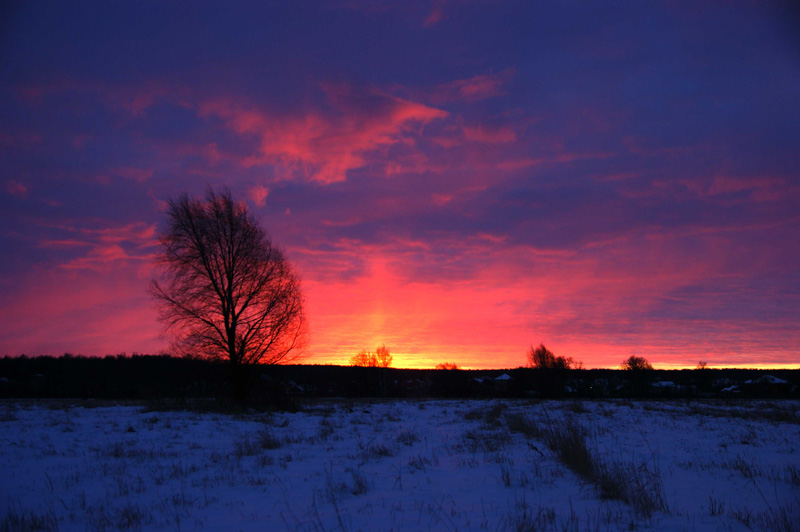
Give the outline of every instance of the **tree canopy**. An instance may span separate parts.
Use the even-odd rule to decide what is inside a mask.
[[[360,351],[350,359],[350,365],[354,366],[371,367],[379,367],[383,368],[390,367],[392,362],[392,356],[386,346],[382,345],[376,349],[376,352],[369,352],[365,350]]]
[[[151,284],[151,292],[157,300],[162,322],[175,339],[175,347],[181,354],[214,359],[227,359],[234,369],[260,363],[273,364],[289,361],[300,354],[305,335],[306,323],[300,279],[285,256],[248,212],[244,203],[234,201],[228,189],[219,192],[209,189],[204,199],[191,198],[185,194],[168,203],[166,227],[160,235],[161,252],[158,258],[158,274]]]
[[[582,363],[574,361],[574,359],[570,357],[557,356],[542,344],[536,347],[531,346],[528,353],[528,363],[529,367],[540,369],[577,369],[582,367]]]
[[[621,364],[621,369],[628,370],[652,370],[653,367],[646,358],[632,355],[630,357],[624,360]]]

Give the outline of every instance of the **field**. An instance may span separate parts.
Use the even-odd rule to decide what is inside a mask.
[[[282,530],[297,531],[416,530],[557,531],[653,530],[702,531],[735,530],[800,531],[800,403],[793,401],[696,402],[612,401],[421,400],[417,401],[312,402],[298,412],[238,415],[215,412],[157,410],[131,404],[95,406],[70,402],[17,401],[0,403],[1,530]]]

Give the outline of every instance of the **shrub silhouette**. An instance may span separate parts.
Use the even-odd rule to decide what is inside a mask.
[[[544,397],[554,397],[563,396],[567,377],[567,370],[576,369],[582,369],[583,365],[570,357],[556,356],[542,344],[536,347],[531,346],[527,354],[528,362],[528,367],[536,370],[531,377],[539,394]]]
[[[640,357],[632,355],[621,363],[621,369],[634,371],[647,370],[653,370],[653,366],[643,357]]]
[[[528,355],[529,366],[538,369],[578,369],[583,366],[581,362],[576,362],[573,358],[569,357],[556,356],[542,344],[537,347],[531,346]]]
[[[387,368],[391,366],[392,360],[392,356],[386,346],[382,345],[376,349],[375,353],[370,352],[363,350],[350,358],[350,366],[373,367]]]

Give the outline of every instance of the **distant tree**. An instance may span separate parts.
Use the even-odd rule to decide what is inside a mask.
[[[696,379],[695,381],[698,391],[705,393],[712,391],[712,376],[706,361],[699,361],[696,367],[696,373],[695,371]]]
[[[383,345],[377,348],[376,353],[376,357],[378,362],[377,366],[379,367],[386,368],[391,366],[393,358],[388,349]]]
[[[445,363],[440,363],[435,366],[436,371],[437,370],[459,370],[460,368],[457,364],[448,362],[443,362]]]
[[[355,355],[350,358],[350,366],[373,367],[377,367],[377,357],[365,350],[361,350]]]
[[[383,345],[378,347],[375,353],[370,352],[363,350],[350,358],[350,366],[373,367],[377,367],[386,368],[391,366],[392,360],[392,356],[387,348]]]
[[[582,367],[582,362],[575,362],[573,358],[569,357],[556,356],[542,344],[536,347],[531,346],[528,353],[528,365],[533,368],[540,369],[578,369]]]
[[[204,358],[228,360],[230,369],[235,400],[244,401],[249,389],[251,365],[260,364],[276,364],[294,359],[301,352],[306,326],[300,280],[281,250],[273,243],[242,203],[234,201],[228,189],[218,193],[210,188],[204,199],[194,199],[185,194],[168,203],[166,228],[160,235],[161,251],[158,261],[159,270],[150,290],[159,305],[160,318],[175,339],[175,346],[182,354]]]
[[[630,357],[624,360],[621,364],[621,369],[626,370],[631,370],[635,371],[640,370],[653,370],[653,366],[643,357],[639,357],[632,354]]]

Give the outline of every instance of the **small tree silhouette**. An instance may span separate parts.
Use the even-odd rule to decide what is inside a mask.
[[[377,348],[376,353],[377,363],[377,367],[386,368],[391,366],[393,358],[388,349],[383,345]]]
[[[630,380],[631,388],[631,393],[635,396],[646,396],[649,392],[649,388],[652,377],[652,373],[653,367],[645,358],[632,355],[621,363],[620,367],[627,372]]]
[[[621,369],[634,371],[649,370],[653,370],[653,366],[648,362],[646,358],[633,355],[632,354],[629,358],[624,360],[621,364]]]
[[[375,353],[370,352],[363,350],[350,358],[350,365],[354,366],[369,367],[375,367],[386,368],[391,366],[392,360],[393,358],[388,349],[384,344],[376,349]]]
[[[528,352],[528,366],[536,370],[530,377],[541,395],[545,397],[557,397],[563,395],[568,374],[566,370],[583,368],[582,362],[576,362],[570,357],[555,356],[543,343],[536,347],[531,346]]]
[[[444,362],[436,365],[435,368],[437,370],[459,370],[460,368],[457,364],[449,362]]]
[[[542,344],[536,347],[531,346],[528,355],[529,367],[540,369],[569,369],[582,367],[582,362],[575,362],[573,358],[569,357],[556,356]]]

